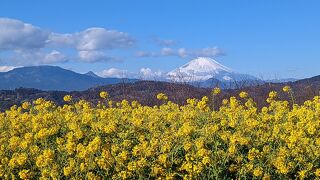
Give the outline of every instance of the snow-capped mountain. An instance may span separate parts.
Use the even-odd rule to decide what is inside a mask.
[[[170,80],[187,82],[201,81],[205,81],[213,78],[219,80],[223,82],[234,81],[251,80],[256,79],[258,79],[250,75],[243,74],[237,73],[233,71],[229,68],[224,66],[213,59],[208,57],[199,57],[178,68],[168,73],[167,75]]]

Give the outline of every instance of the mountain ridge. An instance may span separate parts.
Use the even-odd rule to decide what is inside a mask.
[[[0,73],[0,89],[13,89],[21,87],[30,88],[34,88],[44,90],[55,90],[68,91],[85,90],[92,87],[102,85],[115,84],[123,81],[123,79],[115,78],[111,78],[93,77],[88,75],[82,74],[56,66],[49,66],[33,66],[16,68],[10,71],[6,72]],[[128,80],[128,82],[134,81],[136,80]]]
[[[20,104],[26,101],[32,102],[31,101],[41,97],[55,102],[60,105],[65,103],[63,100],[64,95],[68,94],[72,95],[75,99],[85,99],[95,104],[100,100],[99,93],[102,91],[108,91],[111,100],[118,101],[125,99],[129,101],[137,100],[141,103],[147,105],[156,105],[162,102],[156,99],[156,94],[161,92],[167,94],[170,101],[181,104],[186,103],[186,98],[200,98],[204,96],[210,97],[212,89],[210,88],[203,88],[185,84],[154,81],[137,81],[130,83],[113,84],[102,86],[93,87],[83,91],[74,91],[70,92],[62,91],[45,91],[36,89],[20,88],[12,90],[0,90],[0,111],[5,110],[16,104]],[[320,76],[316,76],[309,78],[303,79],[296,82],[280,83],[266,83],[261,85],[246,87],[241,87],[237,89],[228,89],[222,90],[221,94],[217,95],[216,102],[221,103],[223,99],[227,99],[233,96],[238,97],[239,93],[243,91],[248,92],[249,96],[255,100],[260,108],[268,105],[265,99],[267,98],[270,91],[277,91],[280,99],[285,100],[289,100],[290,98],[287,93],[281,89],[288,84],[293,90],[296,102],[299,104],[311,99],[315,96],[319,95],[320,83]]]
[[[99,78],[101,76],[99,76],[92,71],[90,71],[84,74],[92,77]]]
[[[13,89],[21,87],[28,88],[34,88],[44,90],[76,91],[85,90],[97,86],[127,82],[135,82],[139,79],[150,80],[156,80],[136,77],[132,79],[111,77],[107,78],[101,77],[91,71],[82,74],[56,66],[43,65],[41,66],[37,66],[19,67],[7,72],[0,72],[0,89]],[[238,73],[231,69],[210,58],[204,57],[200,57],[194,59],[183,65],[169,72],[155,81],[162,81],[180,83],[186,83],[198,87],[202,87],[209,88],[218,86],[224,89],[233,89],[245,86],[251,86],[260,85],[266,83],[282,82],[293,81],[293,79],[281,80],[283,79],[273,80],[261,80],[251,75]]]

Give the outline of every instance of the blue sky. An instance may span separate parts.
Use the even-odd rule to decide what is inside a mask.
[[[251,0],[233,1],[229,0],[211,1],[189,1],[175,0],[149,1],[145,0],[129,1],[120,0],[108,1],[86,0],[78,1],[72,0],[64,1],[60,0],[50,1],[33,0],[27,1],[10,0],[1,2],[0,11],[0,17],[7,20],[0,22],[0,42],[0,66],[19,66],[49,64],[57,65],[80,72],[85,72],[91,70],[98,73],[114,68],[131,72],[137,72],[144,68],[149,68],[153,71],[169,71],[184,64],[197,55],[209,55],[221,63],[239,72],[252,74],[264,78],[301,78],[320,75],[320,10],[320,1],[312,0],[305,1],[291,0],[285,0],[255,1]],[[38,44],[30,43],[25,44],[19,43],[31,37],[27,28],[31,28],[31,35],[43,33],[46,39],[49,35],[51,44],[43,43],[45,38],[37,36],[32,38],[32,42],[40,41]],[[25,27],[25,36],[18,30],[13,30],[21,24],[29,24],[33,27]],[[1,34],[1,30],[9,24],[11,28]],[[17,39],[5,39],[8,35]],[[98,38],[92,40],[87,38]]]

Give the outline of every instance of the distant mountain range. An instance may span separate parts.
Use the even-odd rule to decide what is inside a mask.
[[[97,75],[93,71],[83,74],[78,73],[55,66],[32,66],[30,67],[19,67],[7,72],[0,72],[0,89],[9,90],[22,87],[25,88],[34,88],[42,90],[76,91],[80,91],[97,86],[114,84],[126,82],[130,83],[139,81],[135,76],[133,79],[125,78],[104,78]],[[199,57],[176,69],[165,74],[159,81],[163,81],[188,84],[198,87],[220,87],[224,89],[231,89],[259,85],[266,83],[274,83],[272,82],[280,83],[284,82],[295,81],[295,79],[281,79],[264,81],[251,75],[238,73],[222,65],[213,59],[205,57]]]
[[[63,97],[67,94],[71,94],[76,99],[85,99],[95,104],[100,100],[99,93],[102,91],[107,91],[113,101],[120,101],[124,99],[130,101],[137,100],[142,104],[151,106],[158,105],[162,102],[156,99],[157,93],[161,92],[167,94],[170,100],[176,103],[183,104],[185,103],[187,98],[196,98],[198,99],[204,96],[210,97],[211,88],[201,88],[185,84],[154,81],[138,81],[131,83],[125,83],[94,87],[84,91],[74,91],[70,92],[60,91],[45,91],[34,89],[19,88],[14,90],[0,90],[0,112],[5,110],[16,104],[20,104],[26,101],[32,102],[31,101],[41,97],[46,99],[51,100],[60,105],[64,104]],[[282,89],[285,85],[289,85],[293,90],[296,103],[301,104],[305,101],[313,98],[314,96],[319,95],[320,83],[320,76],[314,77],[293,82],[281,83],[266,83],[262,85],[253,86],[236,89],[227,89],[222,91],[216,98],[215,102],[221,103],[223,99],[227,99],[233,96],[238,97],[239,92],[243,91],[248,92],[250,97],[252,97],[260,108],[268,105],[266,99],[270,91],[278,91],[279,99],[284,100],[289,100],[290,98],[288,94],[282,91]]]
[[[194,59],[186,64],[168,73],[168,78],[172,79],[179,82],[179,81],[188,82],[197,82],[206,81],[211,79],[215,79],[218,80],[222,82],[239,81],[246,80],[257,80],[259,79],[251,75],[238,73],[233,71],[229,68],[222,65],[213,59],[212,58],[204,57],[199,57],[195,59]]]
[[[263,80],[248,74],[238,73],[223,65],[211,58],[205,57],[199,57],[192,60],[186,64],[174,70],[167,73],[167,79],[176,82],[185,82],[194,86],[201,87],[214,87],[218,86],[224,89],[231,89],[252,86],[260,85],[266,83],[280,83],[294,81],[297,79],[283,79]]]
[[[32,67],[25,67],[17,68],[7,72],[0,73],[0,89],[13,89],[21,87],[28,88],[34,88],[44,90],[49,90],[72,91],[78,91],[85,90],[92,87],[104,85],[114,84],[122,82],[134,82],[138,80],[132,79],[106,78],[103,78],[98,76],[92,72],[90,72],[83,74],[78,73],[55,66],[34,66]]]

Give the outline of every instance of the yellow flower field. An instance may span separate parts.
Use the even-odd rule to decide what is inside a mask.
[[[211,97],[204,97],[200,100],[188,99],[186,105],[180,106],[169,101],[170,97],[161,93],[157,97],[163,104],[159,106],[150,107],[141,105],[135,101],[130,103],[125,100],[121,102],[113,102],[108,99],[108,93],[104,92],[100,93],[101,100],[97,106],[83,100],[75,102],[70,95],[64,98],[67,104],[61,107],[56,105],[52,102],[39,99],[33,102],[24,102],[21,107],[15,106],[0,115],[0,179],[7,179],[140,179],[270,179],[283,179],[302,178],[315,179],[320,177],[320,96],[297,106],[290,101],[278,101],[276,92],[271,92],[267,101],[270,106],[257,109],[253,101],[247,93],[243,92],[237,97],[223,100],[223,105],[215,112],[207,103],[219,95],[220,90],[216,89]],[[283,89],[289,93],[290,88]]]

